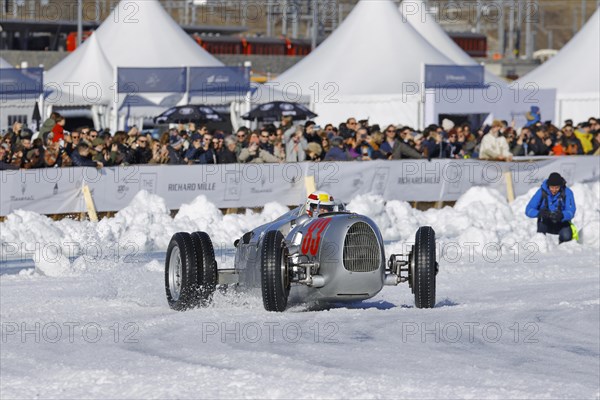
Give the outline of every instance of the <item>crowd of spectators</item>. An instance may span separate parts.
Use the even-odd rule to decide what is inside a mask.
[[[134,127],[129,130],[112,133],[108,130],[98,131],[88,127],[80,127],[68,133],[64,128],[66,119],[54,112],[36,135],[17,122],[3,135],[0,150],[0,169],[36,168],[82,166],[101,168],[106,166],[150,164],[195,164],[266,163],[316,161],[361,161],[393,159],[475,158],[499,161],[510,161],[515,156],[600,155],[600,120],[595,118],[576,124],[568,119],[560,129],[548,122],[534,121],[519,129],[505,121],[494,120],[491,125],[475,130],[467,123],[456,125],[449,119],[443,120],[441,126],[431,125],[420,132],[408,126],[391,125],[384,127],[351,118],[337,126],[330,124],[321,127],[310,121],[294,125],[292,120],[284,117],[280,124],[266,124],[255,130],[242,127],[230,134],[192,123],[165,131],[157,138]]]

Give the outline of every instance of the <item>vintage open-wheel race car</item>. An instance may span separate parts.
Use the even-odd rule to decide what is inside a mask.
[[[167,250],[165,270],[165,284],[168,303],[174,310],[183,310],[209,304],[218,285],[232,285],[241,290],[260,290],[265,309],[269,311],[285,311],[290,293],[304,302],[337,302],[366,300],[374,296],[386,285],[396,285],[407,281],[414,295],[416,308],[431,308],[435,306],[436,279],[437,271],[435,233],[430,226],[419,227],[409,255],[391,254],[386,261],[382,236],[376,224],[368,217],[347,211],[342,204],[335,204],[329,195],[317,192],[315,197],[323,199],[304,204],[286,213],[271,223],[260,226],[245,234],[233,244],[236,249],[233,269],[218,269],[212,241],[206,232],[180,232],[173,235]]]

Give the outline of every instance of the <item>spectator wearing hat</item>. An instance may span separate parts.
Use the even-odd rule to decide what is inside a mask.
[[[442,135],[445,137],[447,137],[450,131],[455,128],[455,124],[452,120],[448,119],[443,119],[441,124],[443,129],[444,134]]]
[[[530,106],[530,111],[526,113],[526,116],[527,122],[525,126],[528,127],[533,126],[540,122],[541,122],[541,115],[540,108],[536,106]]]
[[[177,134],[175,135],[170,135],[169,139],[169,143],[166,148],[169,155],[169,159],[168,164],[171,165],[177,165],[184,164],[182,153],[185,140]]]
[[[513,157],[509,149],[508,143],[504,137],[500,135],[500,131],[503,126],[502,121],[494,120],[489,132],[483,136],[480,147],[479,154],[479,159],[498,161],[511,161]]]
[[[560,174],[554,172],[549,175],[548,179],[543,182],[541,186],[529,202],[526,208],[526,215],[531,218],[537,218],[537,231],[538,233],[559,235],[559,243],[570,241],[573,237],[573,230],[571,221],[574,217],[576,210],[575,200],[572,191],[566,186],[566,182]]]

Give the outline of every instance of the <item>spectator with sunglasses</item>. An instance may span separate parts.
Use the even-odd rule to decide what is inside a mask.
[[[131,146],[132,150],[129,154],[127,160],[128,163],[134,165],[143,164],[147,164],[152,158],[152,152],[148,146],[148,140],[146,136],[140,135],[136,139],[136,140]]]
[[[388,125],[385,131],[385,140],[380,147],[380,151],[388,157],[391,157],[393,150],[398,139],[396,129],[394,125]]]

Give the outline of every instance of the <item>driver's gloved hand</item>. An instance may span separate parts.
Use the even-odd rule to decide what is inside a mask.
[[[558,210],[555,212],[551,213],[550,220],[551,218],[552,222],[558,223],[562,221],[563,217],[562,211]]]
[[[551,212],[549,210],[545,209],[541,210],[540,209],[539,216],[542,219],[549,219],[551,215]]]

